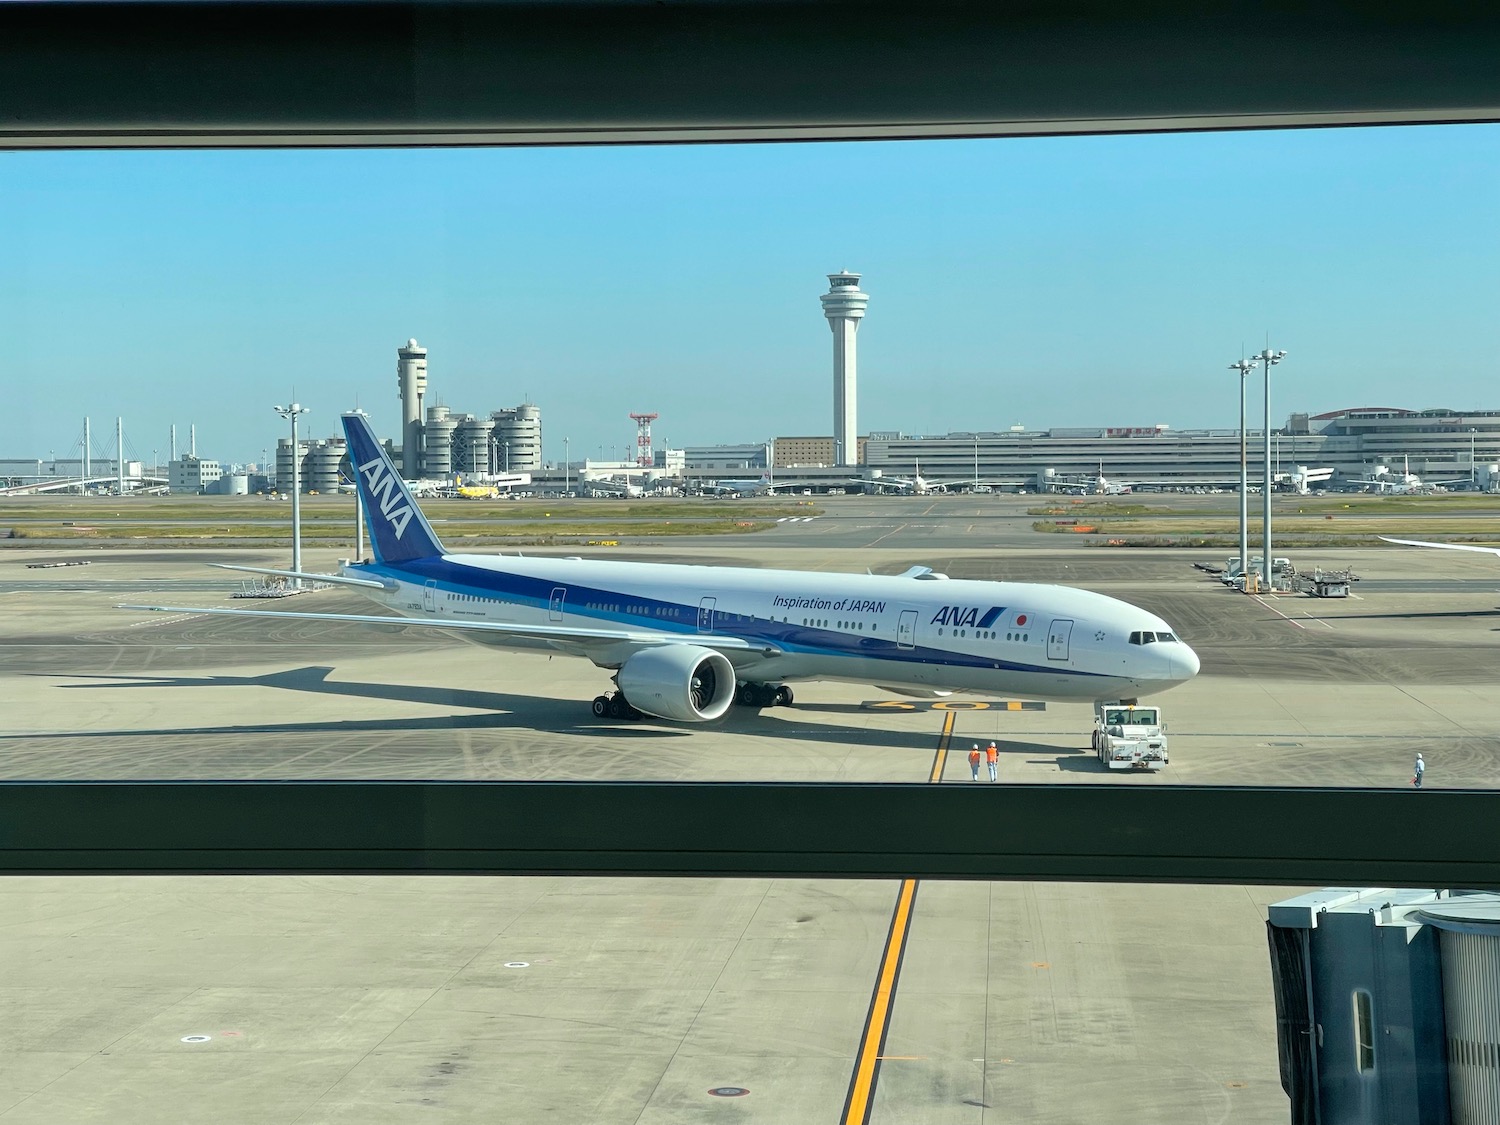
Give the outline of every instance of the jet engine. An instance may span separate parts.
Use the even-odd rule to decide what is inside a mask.
[[[614,679],[630,704],[641,711],[662,718],[688,722],[706,722],[722,717],[733,703],[736,687],[736,675],[732,664],[720,652],[695,645],[661,645],[639,651],[630,656],[620,668]]]

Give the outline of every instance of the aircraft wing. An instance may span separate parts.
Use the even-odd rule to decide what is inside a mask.
[[[397,588],[397,584],[389,580],[381,581],[348,576],[254,567],[220,563],[211,565],[228,570],[278,577],[298,579],[319,583],[385,590],[393,590]]]
[[[1430,548],[1460,550],[1481,553],[1485,553],[1500,556],[1500,547],[1490,547],[1472,544],[1444,543],[1405,540],[1383,536],[1378,537],[1383,540],[1394,544],[1407,545]]]
[[[749,663],[782,654],[777,646],[730,636],[662,633],[638,630],[446,620],[373,615],[121,604],[118,609],[183,614],[316,621],[334,623],[397,627],[422,627],[469,632],[482,632],[585,649],[615,644],[640,648],[676,644],[696,645],[721,652],[733,663]]]

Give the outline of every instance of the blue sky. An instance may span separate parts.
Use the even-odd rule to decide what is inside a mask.
[[[1500,126],[1463,126],[1101,138],[640,148],[255,152],[0,153],[0,325],[5,335],[10,409],[0,415],[0,456],[61,456],[92,414],[98,436],[122,413],[134,452],[166,451],[168,426],[197,422],[202,455],[251,461],[283,431],[270,407],[297,392],[316,434],[337,433],[337,413],[359,401],[384,435],[398,425],[394,348],[412,335],[430,347],[430,399],[475,414],[530,399],[542,407],[547,457],[611,454],[634,438],[628,411],[658,410],[657,443],[698,444],[831,432],[831,340],[817,301],[830,271],[859,270],[872,303],[860,336],[860,428],[919,433],[1071,425],[1233,426],[1238,411],[1228,363],[1265,340],[1288,350],[1272,415],[1364,404],[1500,408]]]

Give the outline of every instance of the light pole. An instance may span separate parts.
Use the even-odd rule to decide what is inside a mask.
[[[291,419],[291,451],[292,473],[291,488],[293,545],[292,571],[298,574],[302,572],[300,528],[300,452],[297,435],[297,420],[299,415],[310,413],[309,409],[294,402],[287,406],[275,406],[275,411],[285,419]],[[290,580],[292,589],[301,590],[301,579],[295,577]]]
[[[510,443],[508,439],[503,442],[504,456],[504,472],[508,475],[510,471],[509,456],[509,449]]]
[[[571,492],[570,473],[570,438],[565,437],[565,494]]]
[[[1271,501],[1272,479],[1272,461],[1270,415],[1270,380],[1271,368],[1282,361],[1287,354],[1285,350],[1273,351],[1268,347],[1251,360],[1262,364],[1264,377],[1264,421],[1263,444],[1264,467],[1263,484],[1263,505],[1262,584],[1265,589],[1270,590],[1273,567]]]
[[[974,490],[977,494],[979,486],[979,445],[977,435],[974,440],[973,450],[974,456]]]
[[[1246,376],[1255,367],[1255,363],[1242,357],[1240,361],[1229,365],[1229,369],[1237,371],[1239,375],[1239,444],[1240,466],[1239,497],[1239,533],[1240,571],[1243,576],[1249,573],[1248,539],[1248,488],[1246,430],[1246,399],[1245,394]]]
[[[1469,430],[1470,442],[1471,492],[1477,485],[1477,473],[1475,463],[1475,439],[1476,429],[1472,427]]]

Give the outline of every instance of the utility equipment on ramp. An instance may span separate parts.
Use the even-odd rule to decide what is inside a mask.
[[[1140,706],[1115,702],[1097,702],[1095,706],[1095,728],[1093,734],[1093,746],[1101,763],[1111,770],[1136,769],[1158,771],[1169,763],[1166,728],[1161,719],[1161,708],[1154,706]]]
[[[1298,587],[1304,592],[1311,596],[1323,598],[1346,598],[1350,596],[1352,583],[1359,580],[1352,570],[1326,571],[1315,569],[1311,575],[1303,574],[1298,576]]]

